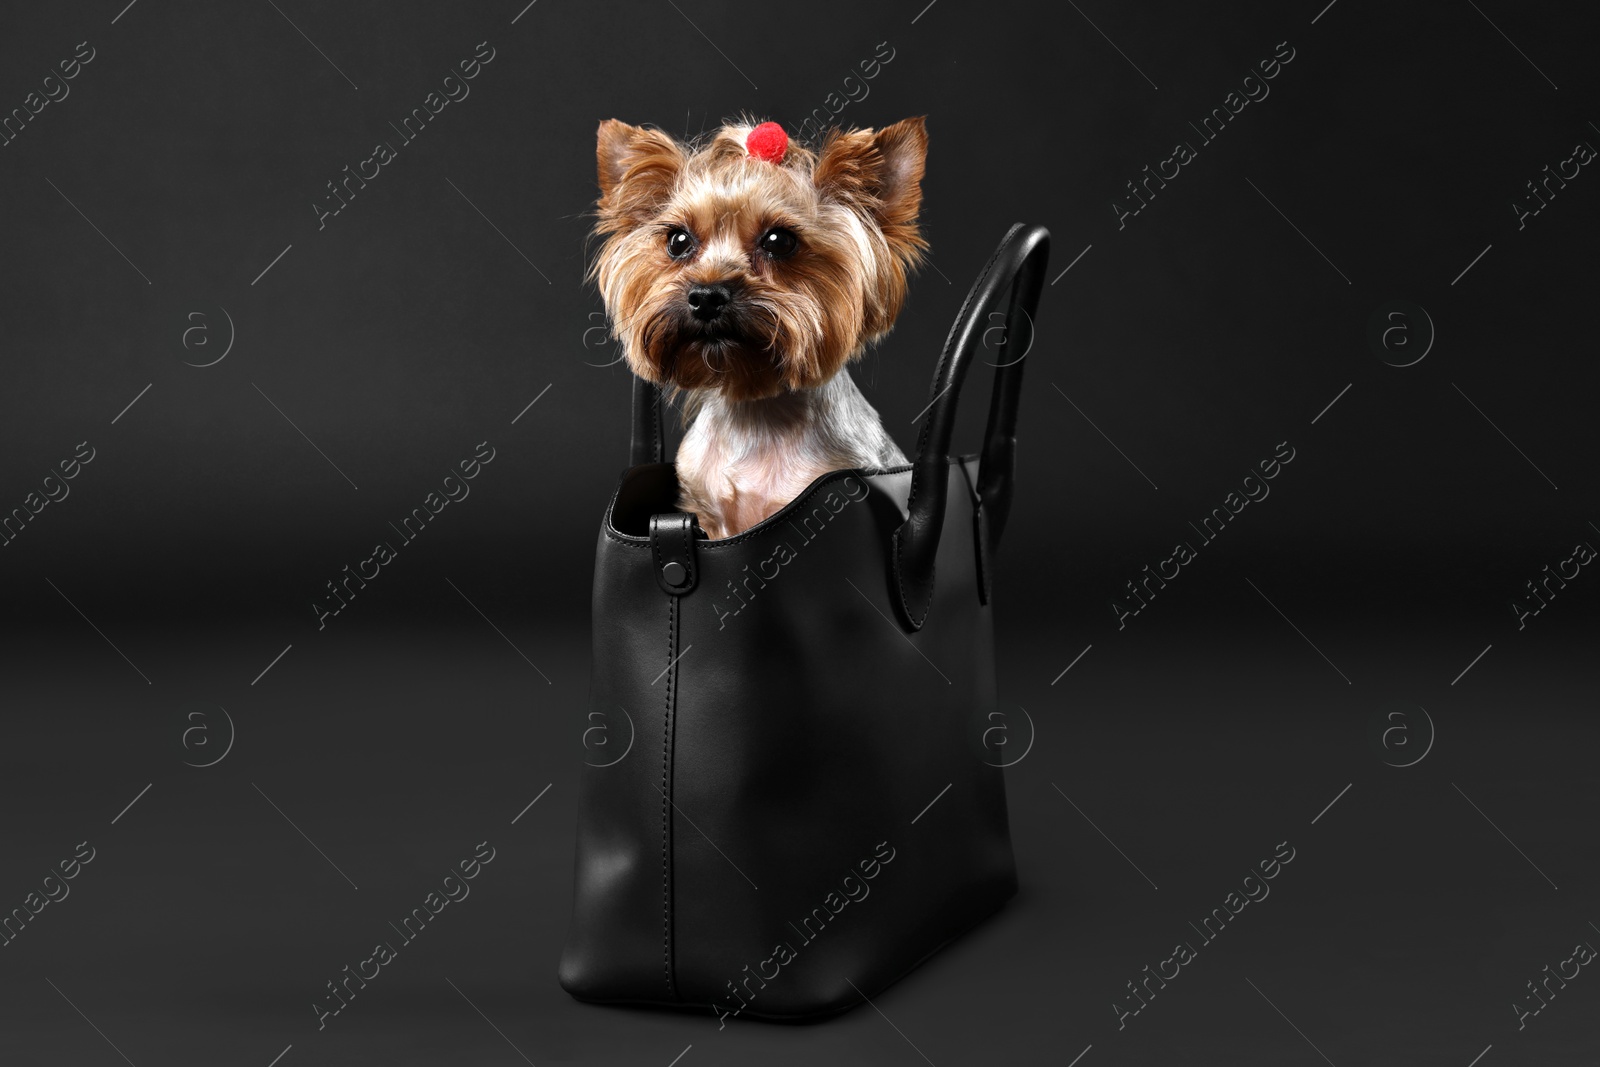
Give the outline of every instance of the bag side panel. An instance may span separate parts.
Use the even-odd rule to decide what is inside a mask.
[[[667,665],[678,652],[679,605],[656,587],[649,548],[611,539],[602,530],[597,551],[593,604],[593,669],[589,715],[606,724],[607,743],[602,753],[589,752],[580,773],[573,915],[559,969],[560,984],[570,993],[584,999],[671,1002],[678,996],[673,972],[672,899],[673,880],[670,813],[672,725],[678,673]]]

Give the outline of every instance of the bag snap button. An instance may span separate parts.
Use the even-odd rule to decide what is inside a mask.
[[[662,577],[666,584],[674,588],[680,587],[686,583],[688,575],[687,569],[682,563],[671,561],[662,566]]]

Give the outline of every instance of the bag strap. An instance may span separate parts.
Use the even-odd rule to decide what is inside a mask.
[[[634,375],[632,394],[632,427],[630,449],[630,466],[663,462],[663,438],[661,420],[661,392],[658,386]]]
[[[934,375],[929,413],[920,433],[908,500],[908,516],[892,537],[891,559],[902,617],[913,632],[922,628],[933,600],[935,564],[947,501],[951,443],[961,388],[974,351],[987,331],[987,323],[1001,297],[1010,292],[1004,335],[1008,340],[1026,338],[1023,354],[1000,362],[995,378],[977,485],[978,507],[988,526],[980,554],[991,555],[1000,538],[1009,512],[1014,472],[1015,435],[1024,359],[1033,339],[1033,325],[1048,259],[1050,236],[1044,226],[1013,224],[970,290],[946,340]],[[987,573],[988,560],[980,558],[980,567]]]
[[[650,540],[658,585],[663,592],[671,596],[682,596],[693,591],[697,583],[698,573],[695,548],[695,515],[686,513],[675,512],[652,515],[650,519]]]

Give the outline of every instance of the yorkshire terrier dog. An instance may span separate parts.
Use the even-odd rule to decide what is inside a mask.
[[[927,142],[923,118],[911,118],[881,129],[830,130],[816,150],[790,143],[780,125],[743,120],[723,126],[702,143],[681,143],[662,132],[607,119],[598,129],[597,236],[604,240],[590,270],[631,370],[682,401],[687,428],[676,457],[680,511],[693,513],[709,538],[725,538],[749,529],[782,508],[823,473],[846,468],[880,469],[907,462],[844,367],[890,331],[905,301],[908,277],[927,251],[917,223]]]

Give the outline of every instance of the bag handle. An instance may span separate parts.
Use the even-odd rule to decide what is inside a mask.
[[[908,500],[908,517],[892,536],[891,557],[900,612],[913,631],[921,629],[932,602],[934,568],[947,499],[949,456],[959,394],[973,351],[987,331],[983,326],[1001,295],[1010,292],[1004,336],[1018,338],[1019,313],[1026,321],[1029,346],[1048,256],[1050,236],[1044,226],[1013,224],[970,290],[946,340],[932,383],[933,399],[921,431]],[[979,543],[985,584],[990,555],[1001,538],[1009,512],[1014,472],[1015,434],[1022,377],[1022,356],[997,366],[978,479],[979,513],[987,528]],[[661,391],[657,385],[633,376],[630,465],[664,462]]]
[[[1006,312],[1005,338],[1032,338],[1033,324],[1048,259],[1050,234],[1043,226],[1014,223],[971,288],[948,335],[935,372],[929,414],[921,429],[908,500],[908,516],[892,537],[891,559],[902,618],[914,632],[923,626],[932,602],[935,564],[947,501],[951,443],[961,387],[974,350],[987,330],[985,324],[1002,296],[1009,291],[1010,299]],[[980,540],[980,556],[988,556],[999,542],[1009,511],[1014,474],[1015,434],[1026,347],[1023,355],[997,365],[977,485],[980,522],[987,523],[987,536]],[[980,557],[980,567],[986,572],[989,560]]]
[[[661,392],[658,386],[634,375],[631,408],[632,427],[630,445],[630,466],[663,462],[663,439],[661,421]]]

